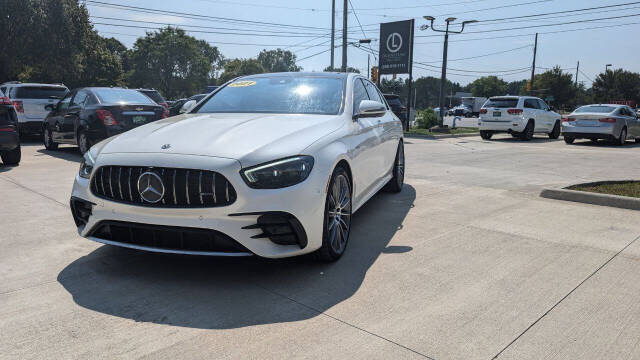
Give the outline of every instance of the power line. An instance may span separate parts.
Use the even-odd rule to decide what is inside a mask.
[[[596,82],[593,79],[587,75],[581,70],[578,71],[590,81],[592,82],[592,84]]]
[[[365,39],[367,38],[367,36],[364,30],[356,12],[351,1],[352,0],[348,0],[349,4],[351,7],[353,11],[353,13],[355,17]],[[377,57],[374,53],[374,59],[378,60],[377,59]],[[369,43],[368,48],[372,50],[370,45]]]
[[[483,23],[490,22],[505,20],[509,20],[520,19],[524,18],[537,17],[551,15],[564,14],[574,12],[578,12],[594,10],[632,5],[640,4],[640,0],[635,2],[617,4],[602,6],[586,8],[569,10],[561,11],[557,11],[546,13],[528,15],[518,16],[506,18],[502,18],[483,20],[478,20]]]
[[[481,55],[468,57],[452,59],[448,59],[448,61],[458,61],[472,59],[479,58],[496,55],[515,51],[527,48],[529,48],[533,45],[526,45],[524,46],[523,46],[507,50],[496,52]],[[424,63],[439,63],[443,61],[441,60],[437,60],[435,61],[429,61]]]

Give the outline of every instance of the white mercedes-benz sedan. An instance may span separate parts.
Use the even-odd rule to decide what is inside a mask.
[[[81,236],[101,243],[150,251],[199,255],[240,256],[255,255],[271,258],[289,257],[315,252],[320,259],[330,261],[338,259],[344,252],[349,238],[352,214],[382,188],[400,193],[404,180],[404,154],[402,125],[373,83],[358,74],[334,73],[272,73],[242,77],[231,81],[210,94],[187,113],[144,125],[96,144],[85,155],[75,180],[70,202],[73,216]]]

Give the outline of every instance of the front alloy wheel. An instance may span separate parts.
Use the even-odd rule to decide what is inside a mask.
[[[350,231],[352,204],[351,193],[351,184],[347,173],[343,167],[338,167],[333,173],[327,195],[325,207],[323,242],[321,248],[317,251],[317,255],[320,260],[327,261],[334,261],[340,258],[345,251],[349,237]]]
[[[43,141],[44,145],[47,150],[55,150],[58,148],[58,144],[53,141],[51,133],[51,130],[45,127],[44,129],[43,127]]]
[[[77,141],[80,153],[83,155],[88,151],[89,151],[90,147],[91,147],[90,142],[85,131],[80,131],[78,135],[78,137]]]

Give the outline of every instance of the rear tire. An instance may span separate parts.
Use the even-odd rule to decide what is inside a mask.
[[[640,143],[640,138],[636,138],[634,139],[636,143]]]
[[[402,141],[400,141],[398,147],[393,169],[393,176],[391,180],[387,183],[384,189],[386,191],[394,193],[398,193],[402,191],[404,181],[405,167],[404,147]]]
[[[530,120],[523,131],[520,135],[520,139],[524,141],[529,141],[533,138],[534,130],[534,121]]]
[[[59,149],[58,148],[58,143],[55,143],[52,138],[50,129],[46,128],[43,128],[43,143],[46,149],[51,151]]]
[[[548,135],[550,139],[554,139],[554,140],[559,138],[561,130],[560,127],[560,122],[558,121],[556,121],[553,129]]]
[[[485,130],[481,130],[480,133],[481,138],[485,140],[490,140],[492,137],[493,133],[490,131]]]
[[[325,212],[324,216],[322,246],[315,253],[316,259],[326,262],[332,262],[338,260],[343,254],[347,247],[350,232],[350,228],[352,209],[352,193],[351,182],[347,172],[342,166],[338,166],[332,174],[327,193],[325,205]]]
[[[566,144],[573,144],[575,140],[575,138],[568,136],[564,136],[564,140]]]
[[[14,150],[3,152],[0,156],[2,160],[2,162],[6,165],[18,165],[21,159],[21,148],[19,144]]]

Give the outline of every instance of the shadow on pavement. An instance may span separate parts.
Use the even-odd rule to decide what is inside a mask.
[[[256,258],[212,258],[148,253],[107,246],[103,246],[70,264],[59,273],[57,280],[71,294],[78,305],[101,313],[137,321],[205,329],[225,329],[264,324],[297,321],[314,317],[355,294],[361,285],[368,270],[383,252],[386,256],[402,256],[413,249],[407,246],[387,246],[395,233],[399,230],[416,197],[415,189],[407,184],[400,194],[381,193],[375,196],[353,216],[352,232],[346,254],[336,263],[320,263],[308,257],[274,260]]]
[[[61,147],[56,150],[46,150],[43,145],[43,149],[38,149],[37,152],[42,155],[47,155],[61,159],[75,162],[80,163],[82,160],[82,154],[81,156],[77,147]]]

